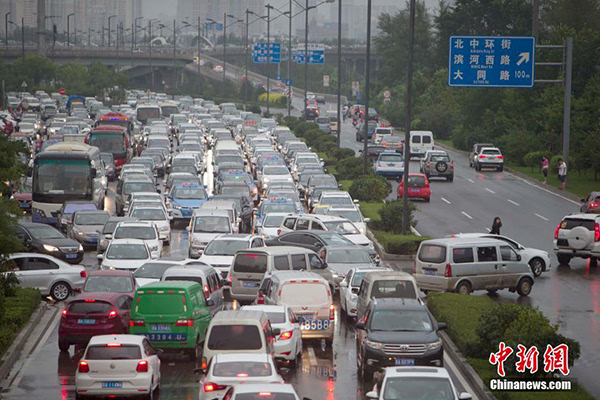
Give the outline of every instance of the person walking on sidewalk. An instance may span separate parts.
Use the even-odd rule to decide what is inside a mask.
[[[500,217],[495,217],[493,221],[492,228],[490,232],[491,234],[500,235],[500,228],[502,227],[502,223]]]
[[[549,167],[549,161],[547,157],[543,156],[542,159],[541,166],[541,170],[544,176],[544,184],[547,184],[548,171]]]
[[[560,182],[560,186],[559,188],[560,190],[564,190],[566,185],[567,173],[567,167],[566,163],[563,159],[559,159],[558,172],[558,178]]]

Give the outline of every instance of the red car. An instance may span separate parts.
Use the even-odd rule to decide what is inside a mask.
[[[59,350],[68,351],[71,345],[86,346],[92,336],[111,334],[127,334],[129,330],[130,309],[134,299],[128,294],[104,292],[87,292],[73,299],[62,312],[62,316],[59,328]]]
[[[32,205],[32,178],[26,178],[21,181],[18,186],[15,192],[13,193],[12,198],[18,202],[20,208],[24,211],[31,211]]]
[[[417,198],[418,199],[422,199],[428,202],[430,201],[431,191],[429,182],[427,178],[424,174],[410,174],[408,178],[408,198],[411,199]],[[399,198],[403,198],[404,182],[404,177],[399,184],[397,193]]]

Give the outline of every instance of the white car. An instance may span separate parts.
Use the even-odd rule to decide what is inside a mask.
[[[501,173],[503,171],[504,161],[503,155],[499,149],[494,147],[483,147],[474,162],[475,169],[480,172],[482,168],[494,168]]]
[[[278,231],[285,217],[291,214],[287,213],[278,213],[274,212],[266,214],[261,223],[256,225],[257,233],[264,237],[271,237],[278,236]]]
[[[213,266],[219,273],[224,280],[227,277],[237,250],[247,249],[253,247],[264,247],[264,239],[258,236],[247,234],[228,234],[219,236],[212,240],[206,247],[198,260]]]
[[[551,267],[551,260],[548,252],[532,248],[525,247],[512,239],[505,236],[481,233],[466,233],[462,234],[451,235],[451,237],[466,238],[472,238],[477,237],[489,239],[497,239],[510,245],[522,258],[530,267],[535,277],[541,276],[542,272],[549,271]]]
[[[154,223],[147,221],[125,221],[118,223],[112,235],[112,239],[139,239],[144,241],[148,246],[152,258],[157,259],[162,255],[163,243],[159,234],[158,229]]]
[[[152,260],[151,253],[147,245],[143,240],[137,239],[113,239],[108,246],[104,254],[97,256],[100,263],[100,268],[106,270],[110,269],[135,271],[146,262]]]
[[[150,260],[139,267],[133,274],[135,280],[138,287],[141,287],[150,283],[157,282],[161,280],[165,272],[170,268],[176,266],[181,266],[183,262],[182,261],[166,260]]]
[[[291,384],[277,383],[273,383],[269,384],[247,384],[234,386],[227,391],[226,395],[229,396],[228,399],[235,400],[255,399],[274,400],[280,399],[289,400],[300,400],[300,398]],[[306,400],[311,400],[306,397],[303,398]]]
[[[141,221],[149,221],[155,224],[158,229],[160,238],[167,246],[170,245],[171,237],[171,231],[170,222],[172,218],[165,211],[163,207],[147,206],[137,206],[130,209],[128,217],[136,218]]]
[[[243,310],[264,311],[268,317],[272,327],[280,330],[280,334],[276,338],[274,345],[275,353],[274,358],[284,360],[290,362],[291,366],[297,367],[298,363],[302,356],[303,343],[302,342],[302,332],[294,314],[287,306],[279,305],[248,305],[241,308]]]
[[[258,175],[259,181],[259,186],[264,190],[266,190],[272,182],[277,182],[282,181],[293,182],[293,179],[287,167],[283,165],[265,165],[262,169]]]
[[[364,218],[360,210],[357,206],[340,206],[332,205],[325,209],[324,215],[333,215],[348,219],[356,226],[361,234],[366,235],[367,224],[370,222],[370,218]]]
[[[257,384],[261,383],[266,384],[277,382],[283,383],[284,381],[278,373],[277,367],[272,356],[268,354],[231,353],[227,354],[217,354],[212,357],[204,378],[201,383],[199,400],[217,400],[222,399],[230,387],[237,385],[252,383]]]
[[[329,206],[333,205],[342,206],[346,206],[350,207],[355,205],[358,201],[355,202],[351,197],[348,192],[340,191],[323,191],[317,199],[312,199],[313,207],[316,207],[317,205],[324,206]]]
[[[144,396],[150,398],[160,385],[160,367],[161,363],[156,351],[144,336],[134,335],[101,335],[92,337],[83,356],[79,362],[75,377],[76,395],[77,399],[87,396]]]
[[[349,317],[357,317],[357,305],[358,293],[364,274],[370,272],[392,271],[388,268],[369,268],[359,267],[357,268],[352,268],[346,275],[340,284],[340,305],[342,312],[346,314]]]
[[[418,398],[427,399],[431,398],[449,400],[467,400],[473,397],[467,392],[459,393],[454,385],[450,376],[444,367],[429,367],[425,366],[411,367],[404,366],[402,367],[388,367],[383,369],[383,377],[372,391],[366,393],[366,397],[370,399],[388,400],[401,398],[412,399]]]

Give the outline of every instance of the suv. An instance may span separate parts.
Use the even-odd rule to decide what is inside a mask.
[[[482,168],[495,168],[499,172],[503,172],[503,167],[504,161],[503,156],[501,152],[498,148],[492,147],[483,147],[474,162],[476,171],[481,171]]]
[[[364,317],[357,322],[357,358],[358,374],[363,382],[372,380],[374,373],[386,367],[397,366],[443,366],[443,353],[442,342],[436,331],[446,329],[446,323],[436,323],[431,316],[426,306],[416,299],[397,298],[373,299],[370,303]]]
[[[477,159],[482,148],[490,147],[494,147],[495,146],[491,143],[478,143],[474,144],[470,153],[469,154],[469,163],[470,167],[475,167],[475,162]]]
[[[445,178],[447,181],[452,182],[454,177],[454,162],[450,158],[446,151],[438,150],[433,151],[427,151],[424,158],[420,161],[420,167],[421,173],[426,175],[429,180],[432,177],[438,177]]]
[[[560,265],[568,265],[572,257],[590,258],[590,266],[597,266],[597,260],[600,255],[600,214],[573,214],[563,218],[555,230],[553,247],[558,259]]]

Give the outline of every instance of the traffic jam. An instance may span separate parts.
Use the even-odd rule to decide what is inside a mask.
[[[369,236],[360,205],[325,168],[322,159],[288,128],[267,117],[237,109],[235,104],[188,97],[168,98],[165,94],[128,90],[126,104],[107,106],[93,98],[36,92],[39,108],[21,113],[10,138],[25,143],[31,155],[23,159],[29,170],[12,193],[23,212],[16,232],[27,251],[9,256],[21,286],[38,288],[61,311],[57,340],[51,345],[70,362],[67,374],[74,375],[74,398],[97,396],[181,397],[161,395],[161,381],[173,365],[183,364],[186,376],[194,376],[193,395],[202,399],[307,399],[293,371],[315,370],[328,382],[316,399],[333,399],[330,384],[336,376],[331,364],[336,340],[349,340],[356,349],[354,372],[362,388],[348,398],[409,399],[471,399],[445,366],[444,349],[439,333],[447,327],[433,318],[421,296],[422,291],[452,291],[462,273],[473,266],[473,254],[461,254],[466,242],[482,249],[479,259],[497,254],[514,258],[511,271],[496,289],[509,289],[527,297],[537,276],[551,264],[547,254],[527,253],[528,258],[542,257],[544,264],[534,271],[513,249],[489,235],[466,234],[423,242],[412,275],[384,265]],[[387,126],[375,123],[370,141],[376,175],[402,177],[401,144]],[[429,177],[429,164],[448,166],[438,174],[452,182],[454,165],[445,152],[426,152],[421,171]],[[489,286],[474,279],[472,285],[459,284],[457,292],[466,294]],[[465,258],[449,270],[449,256]],[[422,143],[434,142],[430,134],[421,132]],[[414,193],[429,202],[430,191]]]

